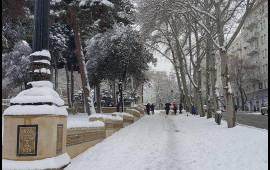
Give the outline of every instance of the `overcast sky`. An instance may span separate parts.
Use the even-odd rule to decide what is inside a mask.
[[[169,72],[174,71],[173,66],[170,61],[158,53],[156,52],[153,53],[153,54],[156,59],[157,57],[158,61],[157,65],[155,68],[151,63],[150,66],[153,70],[160,71],[165,71],[169,73]]]

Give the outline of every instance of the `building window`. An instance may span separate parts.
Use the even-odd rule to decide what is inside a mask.
[[[264,44],[264,38],[265,37],[261,36],[261,44]]]

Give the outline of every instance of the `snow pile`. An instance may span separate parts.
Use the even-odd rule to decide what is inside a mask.
[[[15,161],[2,159],[2,166],[3,170],[9,170],[13,169],[20,170],[28,170],[47,169],[57,169],[62,167],[70,163],[70,158],[68,154],[66,153],[63,154],[55,157],[54,157],[41,160],[29,161]]]
[[[64,105],[64,101],[62,100],[57,92],[52,89],[48,87],[35,87],[28,89],[21,92],[14,98],[10,100],[10,103],[40,103],[38,102],[47,103],[53,103],[59,106],[60,106]]]
[[[111,114],[113,115],[117,115],[121,117],[125,116],[128,117],[134,117],[134,116],[128,113],[124,112],[115,112]]]
[[[47,50],[43,50],[41,51],[37,51],[31,54],[30,56],[43,56],[47,57],[51,59],[51,56],[49,51]]]
[[[77,128],[84,128],[99,127],[105,127],[105,124],[103,122],[99,121],[95,121],[91,122],[87,121],[88,122],[84,121],[68,121],[67,126],[68,129]]]
[[[11,106],[5,110],[3,115],[62,115],[67,116],[68,114],[67,110],[63,107],[59,107],[52,105],[53,106],[47,105],[14,105],[12,106]]]
[[[187,116],[183,114],[170,116],[161,113],[158,111],[153,115],[149,116],[147,115],[134,123],[120,130],[96,145],[71,160],[71,164],[64,170],[86,169],[97,170],[144,170],[148,169],[153,170],[157,169],[162,170],[257,170],[268,170],[268,130],[247,127],[245,126],[237,126],[233,128],[227,128],[226,122],[222,121],[222,125],[217,125],[213,118],[208,119],[197,116]]]
[[[86,113],[78,113],[80,114],[72,115],[68,115],[67,122],[67,127],[68,129],[75,128],[92,127],[104,127],[105,125],[104,123],[100,121],[96,121],[90,122],[88,116],[88,114]]]
[[[94,115],[90,115],[89,118],[98,118],[96,119],[101,118],[103,118],[103,120],[109,119],[110,120],[122,120],[123,122],[123,118],[118,115],[115,117],[115,116],[100,114],[96,114]]]

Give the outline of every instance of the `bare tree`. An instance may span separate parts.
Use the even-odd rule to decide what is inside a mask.
[[[258,68],[259,70],[259,66],[253,63],[252,63],[250,59],[245,59],[234,56],[232,56],[230,60],[230,69],[229,74],[231,78],[233,85],[235,85],[240,94],[241,102],[241,108],[243,112],[245,108],[246,107],[244,107],[247,101],[246,91],[247,91],[246,87],[249,85],[253,84],[260,81],[257,77],[252,76],[253,74],[251,73],[257,71]]]

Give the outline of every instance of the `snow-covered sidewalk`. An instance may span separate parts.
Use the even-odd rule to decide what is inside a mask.
[[[100,170],[193,170],[245,170],[249,169],[256,170],[266,170],[268,167],[268,130],[259,129],[242,126],[238,126],[229,130],[225,121],[219,126],[211,119],[202,118],[198,116],[187,115],[167,116],[155,110],[155,115],[145,116],[134,123],[124,128],[78,156],[72,159],[71,163],[65,170],[83,169]]]

